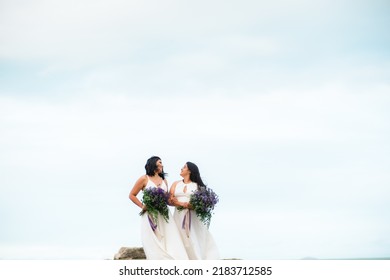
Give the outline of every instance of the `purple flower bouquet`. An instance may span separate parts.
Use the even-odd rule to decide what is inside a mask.
[[[207,226],[209,226],[215,205],[219,202],[219,199],[217,195],[212,189],[204,187],[202,187],[196,191],[192,194],[191,193],[189,204],[190,202],[191,207],[202,222]]]
[[[146,210],[142,210],[139,215],[143,215],[146,211],[153,220],[157,225],[158,215],[161,214],[167,223],[169,219],[169,211],[168,206],[169,193],[165,192],[162,188],[144,188],[142,202],[146,206]]]

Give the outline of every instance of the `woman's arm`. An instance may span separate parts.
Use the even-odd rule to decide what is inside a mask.
[[[132,189],[130,192],[129,197],[130,200],[139,207],[144,210],[145,206],[142,203],[137,197],[138,193],[146,186],[147,180],[146,175],[143,175],[137,180]]]

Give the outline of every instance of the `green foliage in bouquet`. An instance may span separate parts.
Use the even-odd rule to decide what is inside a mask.
[[[143,215],[146,211],[150,215],[154,222],[157,223],[158,217],[160,213],[167,223],[169,219],[169,211],[168,206],[169,193],[165,192],[162,188],[145,188],[143,194],[142,203],[146,206],[146,210],[142,210],[139,215]]]
[[[189,204],[190,202],[191,207],[202,222],[207,226],[209,226],[213,212],[215,206],[219,201],[218,195],[210,188],[205,187],[201,187],[193,193],[191,194]]]

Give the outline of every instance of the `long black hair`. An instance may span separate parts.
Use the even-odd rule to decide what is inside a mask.
[[[191,162],[186,162],[186,164],[191,173],[190,174],[190,180],[193,182],[197,183],[199,189],[201,187],[206,187],[206,186],[203,182],[200,175],[199,169],[196,164],[195,164]]]
[[[148,159],[145,166],[146,174],[149,176],[154,176],[157,169],[157,161],[162,159],[157,156],[152,156],[152,157]],[[162,179],[165,179],[165,177],[167,174],[162,169],[162,172],[158,174]]]

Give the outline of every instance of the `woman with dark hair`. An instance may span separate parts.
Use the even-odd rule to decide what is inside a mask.
[[[183,177],[183,180],[177,181],[172,184],[170,190],[172,205],[184,209],[179,211],[176,207],[173,217],[180,233],[181,239],[183,242],[188,255],[189,259],[200,260],[215,260],[220,258],[218,249],[214,240],[207,226],[199,219],[189,203],[191,194],[200,188],[206,187],[202,180],[198,167],[193,162],[187,162],[181,170],[180,176]]]
[[[166,172],[164,174],[162,160],[158,157],[154,156],[149,158],[145,166],[146,174],[141,176],[135,183],[129,195],[130,200],[144,211],[147,211],[142,215],[141,222],[141,237],[144,251],[147,259],[182,259],[186,260],[188,257],[183,245],[180,241],[180,235],[170,212],[168,221],[167,222],[159,212],[156,222],[148,213],[148,209],[146,207],[137,197],[140,191],[143,191],[148,188],[161,188],[163,191],[168,192],[168,184],[165,178]]]

